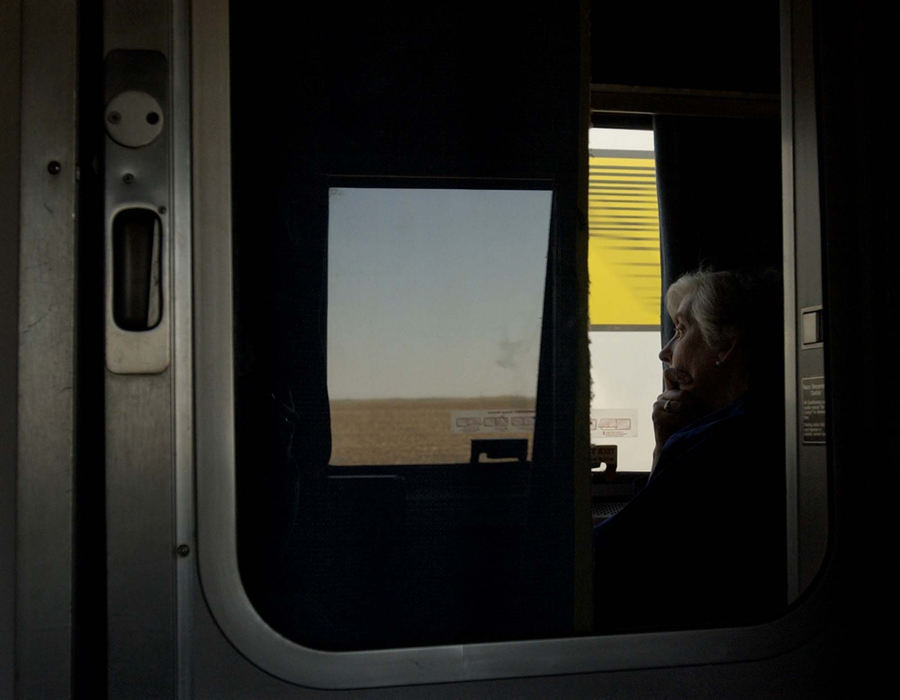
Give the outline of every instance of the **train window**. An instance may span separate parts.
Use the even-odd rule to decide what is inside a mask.
[[[586,260],[579,252],[579,167],[586,160],[575,86],[561,86],[558,75],[580,71],[578,37],[579,15],[571,5],[550,11],[560,29],[551,41],[529,13],[488,12],[478,2],[425,7],[413,14],[389,4],[365,5],[348,14],[334,5],[316,13],[316,21],[289,7],[276,23],[247,3],[230,4],[230,140],[232,365],[236,554],[241,583],[252,608],[279,636],[306,647],[333,652],[502,641],[573,633],[575,394],[587,395]],[[587,468],[587,405],[579,404],[583,462]],[[278,96],[276,113],[258,110],[259,94]],[[559,94],[534,109],[535,85]],[[498,85],[516,85],[514,98]]]
[[[575,298],[546,292],[563,286],[555,264],[561,243],[555,213],[557,192],[549,179],[405,178],[362,176],[326,176],[316,180],[317,196],[308,218],[275,222],[261,235],[255,220],[240,217],[256,191],[235,189],[234,266],[237,551],[242,582],[256,610],[279,633],[308,647],[336,651],[512,639],[572,629],[565,606],[532,613],[532,601],[566,590],[572,575],[571,550],[541,548],[542,541],[567,537],[574,500],[566,485],[559,442],[567,424],[556,419],[571,404],[553,382],[572,355],[558,351],[552,364],[547,348],[562,344],[559,319]],[[558,572],[537,576],[542,565]]]
[[[331,465],[434,464],[467,462],[482,456],[471,451],[472,439],[513,441],[525,457],[532,444],[547,250],[552,194],[549,190],[518,190],[343,186],[328,189],[327,377],[331,422]]]
[[[216,619],[242,653],[276,676],[306,685],[366,687],[618,667],[615,658],[645,658],[648,643],[664,658],[673,645],[653,632],[674,627],[652,619],[640,638],[587,634],[635,630],[606,626],[608,612],[623,605],[622,577],[648,556],[640,547],[618,569],[591,553],[589,445],[616,446],[622,471],[647,470],[652,453],[650,407],[659,390],[660,288],[689,264],[672,265],[664,246],[677,247],[691,266],[722,246],[762,247],[747,235],[720,236],[718,216],[668,214],[692,229],[712,219],[708,237],[698,241],[659,223],[654,182],[686,183],[678,138],[654,142],[650,131],[595,132],[589,149],[581,83],[560,78],[583,74],[579,14],[565,3],[548,9],[557,24],[520,12],[484,17],[482,5],[424,7],[419,17],[386,5],[361,7],[359,16],[330,9],[320,22],[272,21],[252,6],[233,3],[231,13],[231,110],[226,93],[202,97],[212,81],[196,80],[207,116],[231,114],[231,131],[221,136],[197,120],[198,188],[225,170],[231,175],[218,196],[198,197],[197,281],[198,529],[203,588]],[[258,106],[260,94],[278,97],[278,120]],[[778,222],[756,228],[780,245]],[[704,627],[706,620],[678,620],[677,629]],[[706,629],[684,639],[725,639]],[[694,204],[704,198],[693,192],[674,201]],[[229,153],[230,170],[208,156]],[[590,206],[589,232],[583,225],[583,205]],[[218,211],[231,196],[230,218]],[[612,583],[597,595],[596,579]],[[500,455],[497,464],[471,463]]]
[[[633,500],[609,519],[597,508],[594,541],[595,630],[604,632],[694,628],[756,623],[773,617],[783,611],[786,599],[783,380],[784,347],[782,282],[779,277],[781,216],[776,177],[779,162],[778,135],[771,122],[688,117],[654,118],[654,177],[643,171],[654,206],[657,180],[660,204],[650,217],[609,216],[592,231],[591,242],[614,242],[641,261],[656,294],[648,298],[647,317],[661,325],[658,288],[689,290],[678,305],[667,307],[667,316],[679,320],[680,332],[690,325],[694,299],[716,300],[708,322],[728,328],[738,356],[709,359],[710,374],[678,353],[666,355],[667,404],[657,404],[658,462],[645,486],[636,480]],[[654,339],[640,365],[657,383],[647,387],[646,417],[651,431],[651,447],[642,458],[652,457],[651,406],[662,387],[658,356],[659,326],[646,334]],[[682,397],[691,400],[703,374],[713,390],[702,409],[677,415]],[[621,506],[618,482],[595,483],[595,505]],[[722,163],[720,143],[737,142],[727,178],[709,178]],[[610,247],[602,256],[609,261],[619,252]],[[711,271],[682,279],[699,268]],[[726,219],[731,222],[726,232],[719,223]],[[661,579],[666,594],[656,595]],[[673,579],[665,578],[673,570],[681,572]],[[747,212],[735,222],[734,211]],[[731,362],[729,373],[719,371]]]
[[[653,371],[661,345],[660,330],[661,287],[659,227],[653,135],[650,129],[592,128],[589,137],[589,303],[591,368],[591,445],[602,448],[615,447],[617,468],[633,471],[649,471],[654,444],[650,408],[661,387],[659,376]],[[608,453],[600,448],[594,468],[598,469]]]

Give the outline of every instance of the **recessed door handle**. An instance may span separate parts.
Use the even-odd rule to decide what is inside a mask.
[[[107,224],[106,241],[106,363],[108,370],[118,374],[155,374],[163,371],[169,366],[169,327],[167,293],[168,275],[167,226],[156,210],[144,205],[132,204],[113,211]]]
[[[105,272],[105,353],[107,370],[117,374],[157,374],[166,371],[170,364],[172,306],[170,296],[172,254],[170,189],[170,142],[168,130],[168,65],[164,55],[155,51],[116,49],[106,54],[105,65],[103,126],[106,136],[104,140]]]
[[[113,318],[117,326],[123,330],[135,332],[151,330],[159,324],[162,311],[162,294],[160,277],[162,248],[162,227],[157,213],[145,208],[130,208],[118,212],[113,220],[112,231],[113,258],[112,285]]]

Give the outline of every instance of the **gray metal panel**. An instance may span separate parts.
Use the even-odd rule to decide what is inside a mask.
[[[139,50],[152,50],[167,54],[169,49],[170,13],[170,3],[166,0],[104,0],[104,33],[105,53],[116,48]]]
[[[121,103],[125,95],[142,96],[153,101],[153,111],[159,110],[162,114],[154,128],[160,130],[153,140],[139,147],[126,147],[115,141],[122,135],[110,134],[113,129],[106,118],[107,135],[104,141],[106,240],[105,290],[106,308],[106,364],[109,370],[121,374],[138,374],[159,373],[168,367],[170,359],[170,312],[169,307],[171,258],[170,197],[170,140],[168,80],[168,65],[163,53],[152,51],[113,50],[107,53],[105,64],[105,98],[107,102],[107,118],[114,110],[121,114],[119,127],[130,121],[149,128],[144,116],[147,107],[140,109],[138,103],[129,111]],[[162,312],[155,326],[147,330],[131,331],[119,327],[114,320],[113,303],[113,221],[120,212],[129,209],[144,209],[158,215],[162,253],[156,275],[159,280],[159,305]],[[157,14],[165,14],[167,3],[159,3]],[[121,12],[110,7],[106,14],[115,16]]]
[[[110,698],[176,697],[178,684],[175,569],[176,565],[173,371],[171,367],[158,374],[105,374],[106,456],[108,690]],[[171,196],[170,140],[130,152],[118,152],[121,157],[107,163],[105,178],[107,216],[119,205],[144,206],[157,211],[163,224],[163,266],[171,270],[175,247],[170,241],[174,214]],[[153,50],[169,58],[171,7],[167,0],[118,1],[108,0],[103,5],[104,53],[108,58],[111,51]],[[148,75],[144,63],[139,60],[107,74],[107,81],[115,81],[115,92],[127,88],[133,80],[137,89],[146,89],[147,81],[164,92],[163,110],[171,104],[168,73]],[[143,170],[137,171],[132,200],[125,202],[121,168],[132,163],[121,159],[130,159]],[[163,274],[162,314],[168,324],[172,314],[172,275]],[[171,128],[168,114],[164,114],[167,135]],[[154,160],[150,164],[140,160],[146,153]]]
[[[15,614],[15,556],[17,415],[18,283],[20,108],[20,54],[21,4],[16,0],[3,0],[0,4],[0,49],[0,102],[4,107],[0,112],[0,211],[3,215],[0,219],[0,697],[9,698],[14,696]]]
[[[172,431],[170,376],[167,372],[159,375],[133,376],[107,374],[106,393],[107,508],[108,676],[110,697],[174,697],[175,673],[174,579]]]
[[[172,17],[170,130],[172,149],[171,163],[172,241],[172,325],[173,333],[172,360],[174,419],[175,498],[176,520],[175,541],[179,549],[187,545],[188,553],[182,549],[177,562],[176,603],[178,697],[184,700],[193,697],[192,626],[196,577],[193,452],[194,448],[193,434],[192,271],[191,203],[190,56],[190,3],[186,0],[174,0]]]
[[[795,554],[790,563],[792,567],[791,598],[796,598],[812,581],[822,566],[828,541],[827,458],[825,445],[803,444],[803,409],[800,384],[803,378],[824,377],[824,348],[820,345],[804,348],[796,340],[801,331],[800,309],[822,305],[822,251],[820,221],[817,127],[816,118],[812,3],[806,0],[789,3],[789,9],[784,13],[786,30],[783,68],[789,79],[784,81],[785,121],[783,125],[783,144],[789,161],[783,179],[790,210],[784,213],[786,253],[790,247],[792,267],[784,267],[793,278],[793,296],[786,300],[786,335],[792,342],[787,365],[786,390],[788,394],[788,447],[789,522]]]
[[[797,326],[796,312],[797,304],[796,300],[794,200],[793,93],[793,79],[792,60],[781,60],[782,95],[781,100],[783,222],[783,243],[785,370],[785,426],[797,426],[796,338],[793,329]],[[785,463],[788,599],[794,601],[799,593],[799,578],[798,565],[799,557],[797,507],[797,430],[785,429]],[[782,6],[781,39],[781,52],[783,57],[790,57],[792,53],[792,25],[789,6]]]
[[[254,609],[241,583],[236,558],[232,330],[230,129],[229,116],[228,12],[225,0],[199,0],[192,4],[193,48],[193,112],[195,335],[195,355],[197,532],[200,581],[207,606],[218,628],[242,655],[265,672],[300,686],[351,688],[565,674],[684,665],[740,662],[772,656],[798,645],[808,634],[808,623],[819,613],[820,597],[812,595],[790,614],[771,624],[751,628],[609,636],[339,653],[318,651],[292,642],[271,629]],[[249,665],[226,661],[221,655],[233,655],[203,612],[197,612],[196,693],[205,693],[204,679],[228,678],[227,691],[238,697],[242,691],[258,688],[293,696],[290,688]],[[314,693],[297,687],[296,696]]]
[[[22,66],[22,120],[21,149],[21,219],[19,299],[18,433],[16,643],[17,693],[23,697],[68,697],[71,677],[74,400],[76,163],[75,141],[77,41],[75,4],[56,0],[29,0],[23,3]]]

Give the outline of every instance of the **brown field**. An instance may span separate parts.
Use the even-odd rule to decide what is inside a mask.
[[[490,433],[462,434],[451,432],[451,412],[461,410],[535,409],[534,397],[447,398],[423,399],[333,400],[331,404],[332,451],[331,465],[361,465],[465,463],[469,461],[471,438],[528,438],[530,456],[532,433]]]

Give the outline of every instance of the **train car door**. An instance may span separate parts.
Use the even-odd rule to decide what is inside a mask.
[[[683,673],[702,683],[707,669],[728,667],[748,689],[754,683],[747,663],[778,657],[805,642],[821,601],[810,595],[777,620],[754,627],[597,636],[591,635],[588,395],[578,388],[587,376],[585,174],[588,148],[587,3],[570,3],[553,11],[550,32],[534,17],[470,23],[479,6],[387,13],[408,54],[368,40],[370,26],[357,18],[345,36],[319,30],[344,26],[343,9],[327,11],[327,23],[304,9],[273,21],[220,0],[107,2],[58,6],[53,17],[24,1],[18,379],[17,671],[22,694],[134,697],[315,697],[336,689],[417,697],[437,693],[585,696],[639,686],[655,668],[673,685]],[[323,520],[309,531],[364,550],[365,535],[408,523],[382,505],[433,498],[442,489],[458,488],[450,502],[468,509],[457,521],[437,511],[416,513],[469,533],[459,557],[476,551],[510,556],[479,558],[492,583],[487,611],[508,604],[498,626],[449,620],[446,627],[373,633],[361,617],[359,638],[315,645],[271,621],[286,609],[316,630],[352,630],[353,618],[333,619],[320,599],[305,597],[314,582],[301,567],[339,566],[341,551],[319,551],[301,539],[293,598],[255,597],[239,557],[285,555],[254,529],[242,511],[236,455],[255,434],[236,427],[236,326],[255,310],[233,304],[248,282],[277,287],[273,307],[308,310],[335,259],[325,257],[331,195],[366,189],[499,191],[536,200],[544,236],[534,407],[541,430],[523,454],[517,441],[476,445],[504,459],[492,474],[482,474],[477,448],[469,464],[435,464],[412,477],[380,463],[339,474],[325,459],[298,517],[320,507]],[[823,329],[815,133],[808,54],[810,19],[799,2],[785,32],[783,109],[785,222],[789,537],[792,602],[812,584],[827,549]],[[322,234],[307,247],[267,251],[282,276],[295,263],[307,296],[259,276],[241,279],[235,244],[254,245],[253,224],[280,219]],[[331,439],[293,417],[327,414],[310,389],[303,407],[281,400],[269,430],[293,450],[322,450]],[[419,87],[438,102],[404,103],[435,129],[434,151],[423,151],[416,119],[407,123],[381,98],[417,84],[422,67],[434,71]],[[304,390],[327,375],[307,368],[320,360],[311,330],[267,337],[269,355],[257,359],[265,372],[285,339],[308,352],[293,382]],[[321,527],[336,510],[351,511],[357,486],[367,495],[357,503],[381,519],[335,533]],[[411,63],[408,56],[438,51],[466,61],[468,41],[491,59],[441,74],[435,62]],[[267,171],[249,145],[231,139],[250,123],[279,167]],[[519,64],[527,59],[538,92],[519,86],[508,100],[496,97]],[[382,580],[333,580],[358,592],[371,582],[397,610],[408,602],[393,593]],[[528,419],[533,406],[490,406],[475,418]],[[257,68],[273,58],[259,84],[235,72],[249,44]],[[469,577],[459,601],[438,601],[452,614],[465,610],[481,593]],[[233,208],[238,181],[257,191],[259,210]],[[314,48],[331,58],[321,70],[293,74],[283,58],[295,53],[307,69],[320,59]],[[511,540],[521,534],[540,551],[520,560]],[[390,64],[396,85],[366,58],[367,47]],[[500,330],[501,369],[518,346]],[[428,621],[428,596],[415,590],[417,621]],[[494,537],[477,543],[471,528],[486,522]],[[414,490],[415,498],[395,500],[399,483]],[[364,137],[352,128],[368,121],[376,131]],[[280,41],[270,53],[254,33]],[[267,319],[251,318],[248,327],[268,331]],[[296,132],[306,139],[302,152],[289,146]],[[465,123],[486,114],[492,129]],[[308,430],[305,443],[283,425]],[[466,563],[433,570],[467,573]],[[502,599],[502,576],[509,578],[510,599]],[[405,582],[427,578],[407,567]],[[268,209],[287,198],[295,209]],[[489,548],[509,535],[510,549]],[[311,189],[284,187],[290,177]],[[245,105],[233,110],[237,86]],[[362,42],[344,50],[331,41]],[[534,151],[519,152],[527,136]],[[103,51],[85,50],[89,38]]]

